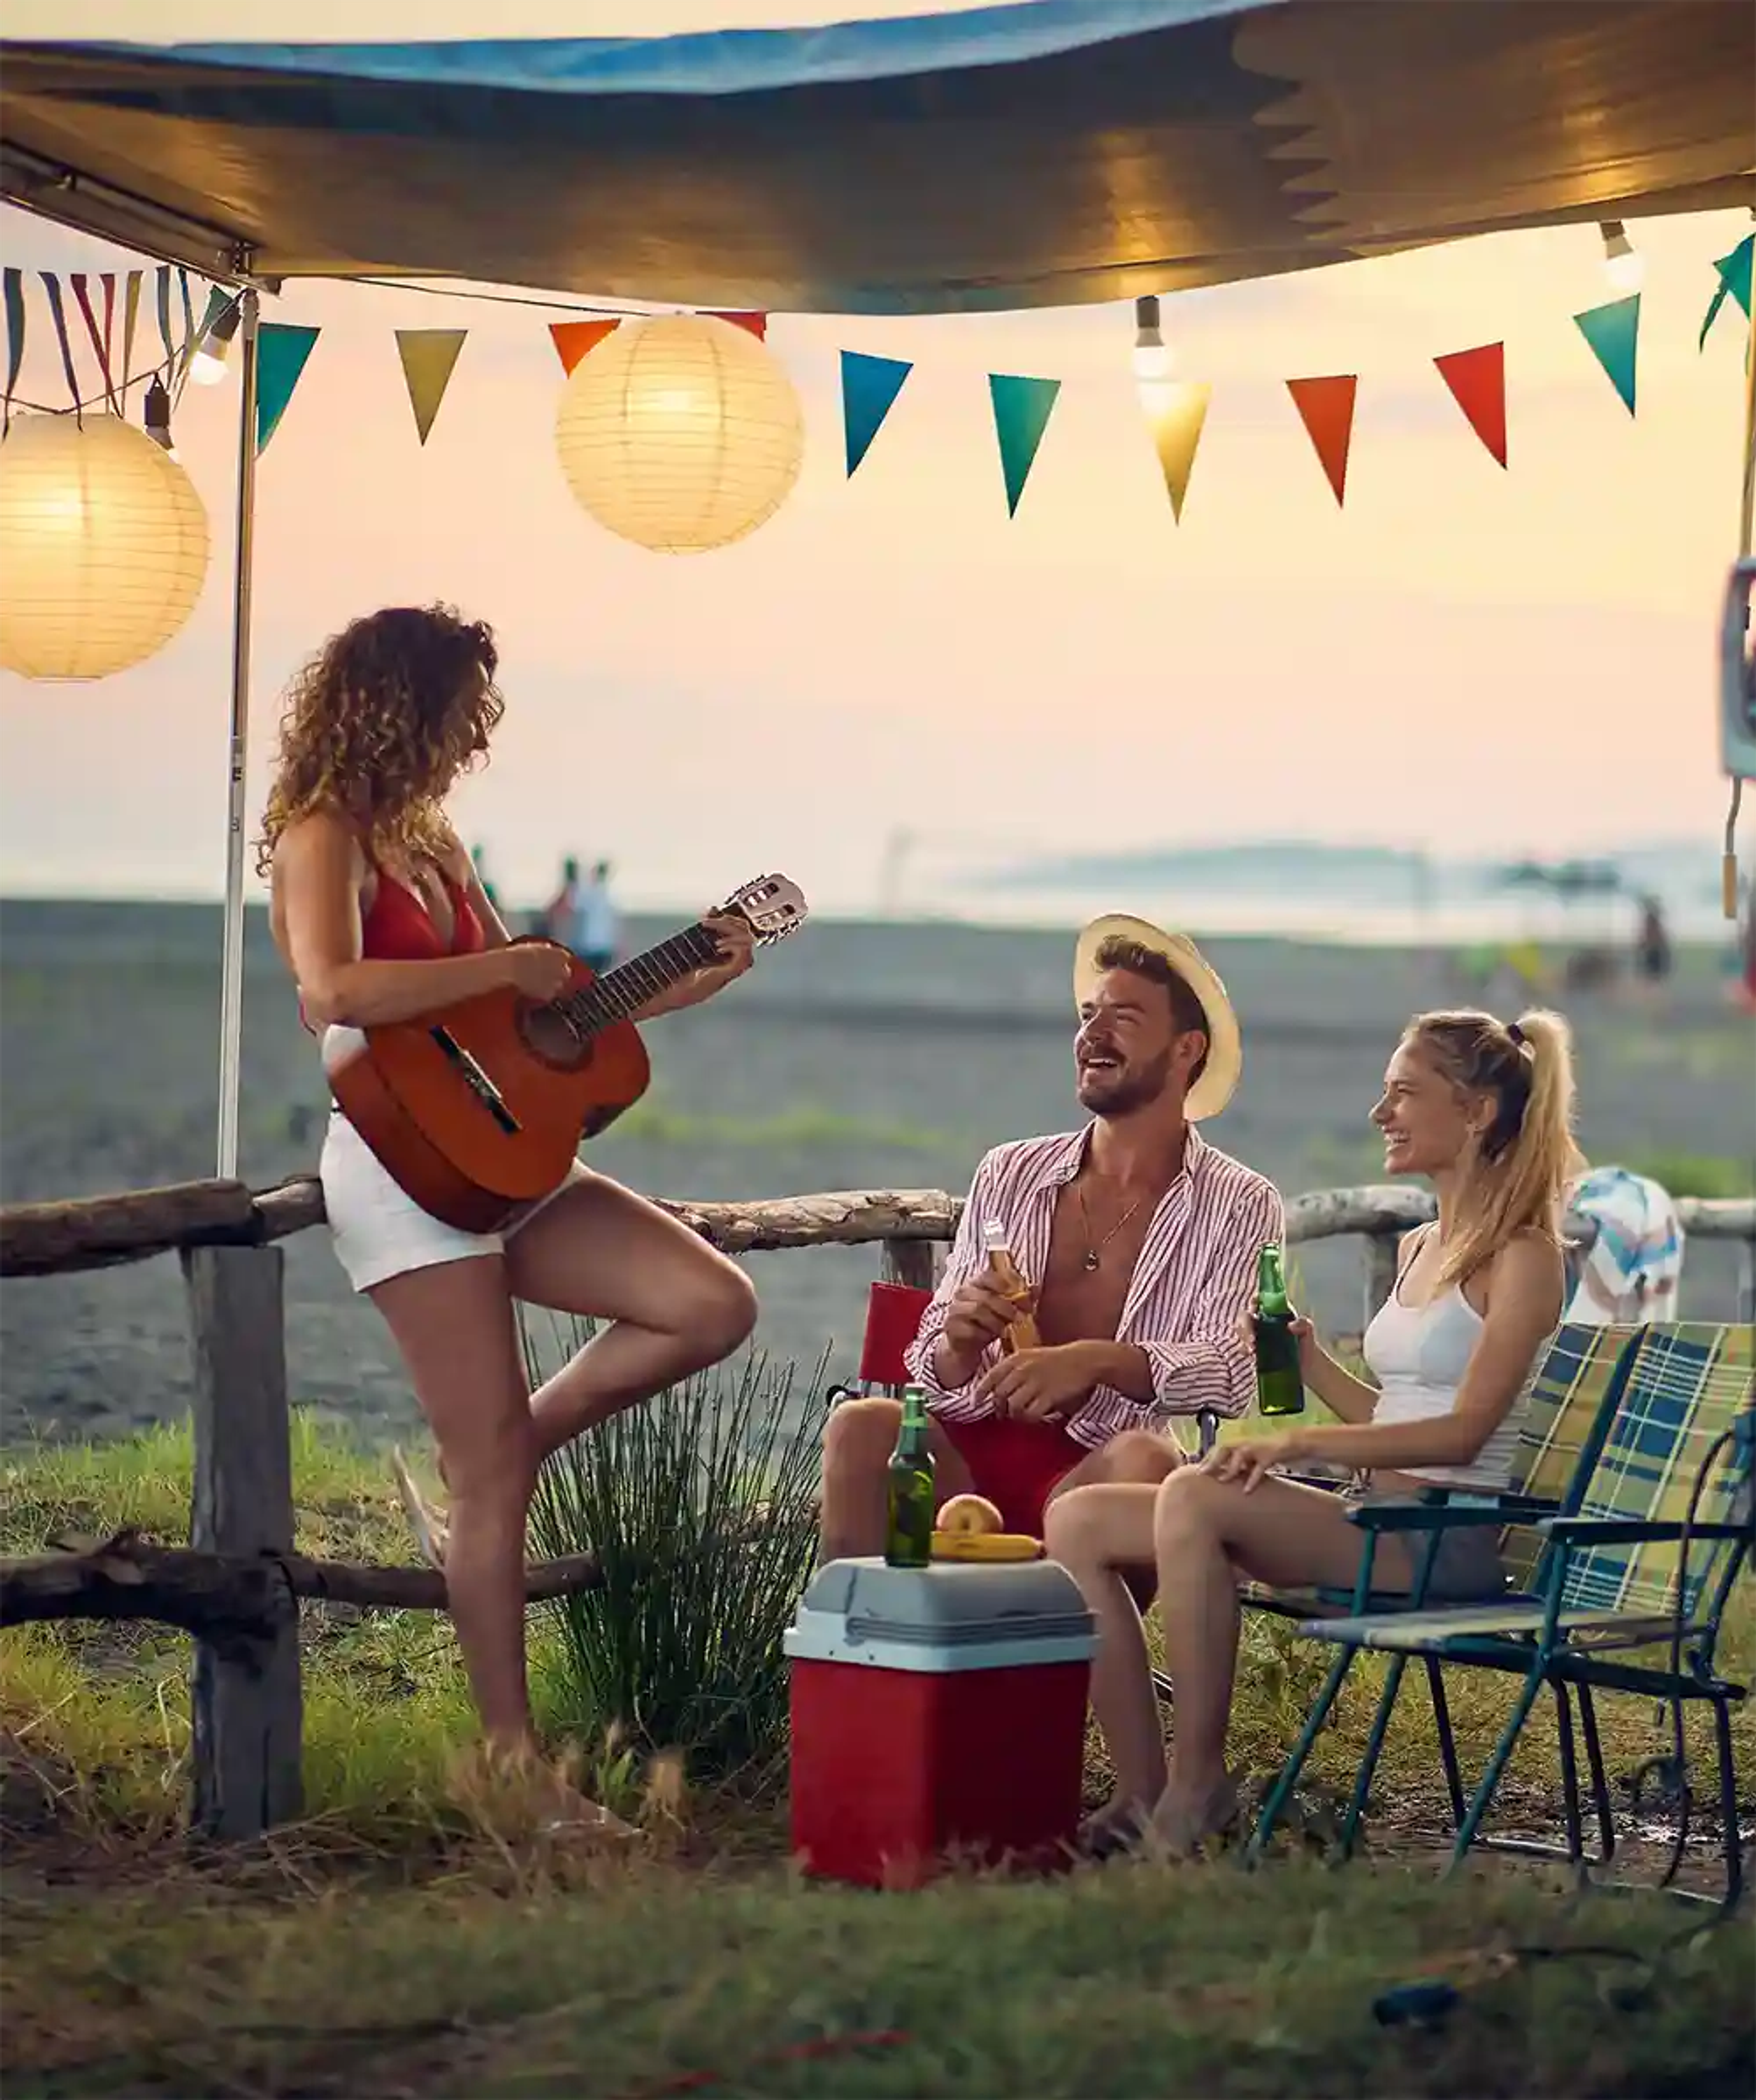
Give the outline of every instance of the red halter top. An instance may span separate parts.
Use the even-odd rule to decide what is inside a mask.
[[[426,905],[415,890],[377,867],[377,886],[372,903],[362,920],[362,960],[414,961],[478,952],[485,946],[483,929],[464,888],[441,870],[441,879],[452,906],[453,933],[448,947],[443,942]]]
[[[486,946],[483,927],[465,889],[442,870],[440,875],[453,908],[452,939],[448,948],[441,939],[426,907],[417,893],[373,863],[377,879],[373,899],[361,922],[361,958],[367,960],[423,961],[480,951]],[[307,1031],[315,1034],[301,999],[299,1018]]]

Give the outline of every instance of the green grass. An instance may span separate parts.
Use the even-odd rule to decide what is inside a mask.
[[[1669,1152],[1632,1154],[1625,1162],[1631,1171],[1651,1177],[1674,1197],[1719,1200],[1746,1198],[1756,1194],[1756,1162],[1726,1156],[1706,1156]]]
[[[8,1953],[0,1979],[9,2095],[117,2093],[656,2094],[699,2072],[723,2092],[803,2094],[1694,2093],[1749,2090],[1750,1931],[1740,1921],[1681,1956],[1648,2010],[1623,2015],[1605,2003],[1625,1965],[1591,1960],[1507,1970],[1504,1951],[1523,1940],[1606,1943],[1647,1952],[1679,1927],[1674,1908],[1603,1898],[1575,1911],[1526,1871],[1498,1864],[1442,1887],[1432,1873],[1442,1801],[1423,1696],[1408,1699],[1392,1730],[1379,1793],[1389,1851],[1338,1875],[1289,1855],[1247,1877],[1227,1864],[1112,1868],[1051,1885],[959,1877],[918,1896],[881,1897],[801,1884],[788,1865],[777,1806],[702,1785],[636,1868],[581,1862],[501,1839],[455,1788],[457,1755],[473,1732],[454,1643],[443,1616],[310,1611],[305,1621],[308,1824],[247,1861],[193,1864],[178,1841],[188,1791],[187,1643],[160,1629],[71,1625],[0,1635]],[[11,1454],[0,1474],[0,1551],[135,1525],[170,1540],[185,1537],[190,1456],[185,1432],[164,1430],[118,1444]],[[299,1545],[314,1552],[403,1561],[409,1551],[382,1462],[302,1415],[293,1437]],[[1270,1769],[1307,1710],[1324,1657],[1256,1616],[1247,1628],[1233,1746],[1246,1766]],[[585,1746],[588,1780],[626,1811],[642,1797],[642,1754],[623,1727],[593,1736],[558,1620],[533,1615],[533,1678],[540,1708]],[[1383,2032],[1370,2015],[1377,1991],[1430,1972],[1465,1987],[1464,2002],[1441,2035]],[[1521,1824],[1553,1829],[1553,1746],[1533,1728],[1507,1791]],[[1663,1740],[1649,1708],[1611,1699],[1603,1707],[1611,1770],[1627,1769]],[[1356,1758],[1376,1681],[1367,1672],[1316,1761],[1318,1783],[1335,1786]],[[1504,1710],[1506,1687],[1458,1683],[1456,1706],[1466,1762],[1483,1754]],[[740,1481],[755,1492],[765,1468],[746,1449]],[[864,2048],[858,2036],[893,2029],[908,2037]],[[1736,1644],[1748,1657],[1747,1599]]]
[[[1471,2094],[1598,2096],[1749,2091],[1752,1932],[1742,1920],[1680,1950],[1647,2004],[1617,2010],[1608,1992],[1644,1978],[1643,1958],[1689,1921],[1658,1900],[1601,1900],[1582,1915],[1503,1875],[1455,1887],[1362,1868],[1341,1877],[1299,1864],[1248,1877],[1221,1865],[1137,1866],[1084,1872],[1052,1886],[964,1877],[910,1896],[802,1886],[775,1868],[743,1875],[601,1868],[585,1888],[530,1882],[497,1895],[448,1887],[350,1887],[329,1901],[240,1893],[185,1877],[170,1889],[111,1889],[101,1906],[64,1887],[11,1890],[12,1951],[2,1982],[10,2097],[105,2093],[629,2095],[685,2092],[837,2096]],[[1448,2021],[1434,2032],[1379,2026],[1372,2004],[1389,1987],[1442,1978],[1462,1993]],[[1520,1963],[1511,1948],[1590,1942],[1639,1957]]]

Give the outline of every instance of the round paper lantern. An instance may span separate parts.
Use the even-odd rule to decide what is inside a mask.
[[[0,448],[0,664],[30,678],[93,681],[126,669],[150,658],[181,629],[201,593],[210,553],[207,516],[188,474],[154,439],[113,414],[31,415],[15,419]]]
[[[765,345],[745,328],[712,315],[682,315],[624,322],[581,359],[567,381],[557,415],[556,442],[563,470],[576,500],[598,522],[624,539],[660,552],[691,553],[720,548],[748,534],[767,520],[791,492],[801,468],[805,431],[799,400],[788,375]]]

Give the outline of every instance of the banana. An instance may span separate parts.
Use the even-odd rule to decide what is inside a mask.
[[[1026,1535],[1005,1533],[935,1530],[932,1540],[933,1558],[940,1560],[972,1562],[1021,1562],[1042,1558],[1044,1551],[1041,1542]]]

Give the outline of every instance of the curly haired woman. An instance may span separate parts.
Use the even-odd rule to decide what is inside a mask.
[[[488,1745],[523,1759],[533,1748],[524,1648],[524,1546],[527,1508],[540,1462],[576,1436],[739,1348],[755,1324],[755,1298],[744,1273],[652,1204],[583,1166],[499,1234],[470,1235],[435,1220],[404,1193],[343,1117],[334,1113],[322,1153],[321,1176],[335,1249],[355,1290],[369,1297],[389,1326],[438,1445],[451,1503],[439,1551],[462,1655]],[[271,878],[272,931],[329,1061],[360,1028],[411,1020],[499,987],[541,1001],[562,991],[571,963],[564,949],[509,938],[443,808],[454,782],[483,757],[503,712],[492,630],[439,607],[383,609],[332,638],[293,682],[283,722],[279,764],[263,821],[258,865]],[[534,1396],[526,1380],[513,1308],[516,1299],[610,1323]],[[713,920],[722,956],[635,1014],[638,1021],[708,999],[749,967],[751,937],[742,920]]]
[[[1094,1853],[1123,1849],[1149,1829],[1174,1853],[1191,1851],[1232,1820],[1238,1796],[1224,1762],[1239,1638],[1241,1577],[1283,1588],[1352,1586],[1363,1540],[1348,1514],[1352,1498],[1404,1500],[1436,1484],[1491,1495],[1509,1486],[1526,1380],[1563,1308],[1563,1195],[1582,1162],[1571,1135],[1574,1089],[1569,1031],[1559,1015],[1538,1011],[1507,1026],[1485,1012],[1427,1012],[1411,1021],[1390,1061],[1371,1120],[1382,1136],[1390,1174],[1425,1176],[1436,1190],[1438,1219],[1403,1240],[1395,1289],[1365,1334],[1362,1353],[1377,1384],[1361,1381],[1322,1349],[1307,1321],[1296,1322],[1304,1381],[1336,1420],[1220,1445],[1200,1465],[1179,1468],[1159,1488],[1101,1485],[1069,1492],[1050,1508],[1047,1546],[1077,1578],[1099,1622],[1092,1701],[1117,1774],[1116,1793],[1085,1833]],[[1429,1577],[1433,1602],[1492,1598],[1506,1582],[1492,1533],[1464,1529],[1442,1541]],[[1155,1568],[1176,1720],[1169,1770],[1140,1617],[1121,1573],[1136,1565]],[[1358,1471],[1361,1484],[1342,1496],[1274,1476],[1277,1467],[1321,1461]],[[1410,1547],[1394,1533],[1379,1539],[1374,1579],[1383,1589],[1409,1588],[1416,1573]]]

